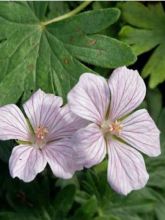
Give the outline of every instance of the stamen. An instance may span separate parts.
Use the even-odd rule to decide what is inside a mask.
[[[110,132],[114,134],[119,134],[121,131],[123,127],[120,122],[119,123],[116,119],[116,121],[111,123],[110,128]]]
[[[102,125],[101,124],[101,129],[104,135],[106,135],[106,136],[111,134],[115,135],[119,135],[119,134],[121,131],[123,127],[120,122],[116,120],[115,122],[111,122],[111,123],[108,121],[104,121]]]
[[[35,141],[38,146],[39,144],[39,147],[42,147],[46,142],[46,137],[48,133],[48,129],[44,127],[40,126],[36,128],[35,131]]]

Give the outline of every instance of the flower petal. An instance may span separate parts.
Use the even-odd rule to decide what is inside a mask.
[[[76,169],[76,167],[74,157],[74,152],[71,145],[70,140],[67,138],[62,140],[51,142],[43,149],[43,152],[47,161],[51,168],[55,176],[60,178],[67,179],[72,177]]]
[[[65,106],[61,108],[61,111],[54,115],[54,122],[51,127],[50,132],[48,135],[48,139],[49,141],[53,141],[62,138],[71,137],[75,131],[76,131],[81,128],[85,126],[89,123],[88,121],[79,117],[70,111],[70,110],[68,106],[69,105],[65,105]]]
[[[0,108],[0,139],[2,140],[17,139],[27,141],[30,139],[29,130],[28,124],[24,116],[20,110],[17,106],[13,104],[9,104]]]
[[[123,129],[120,133],[120,137],[129,144],[142,152],[150,156],[157,156],[161,153],[160,144],[160,133],[154,122],[148,113],[147,110],[143,109],[135,112],[129,116],[124,120],[122,122]]]
[[[14,148],[11,155],[9,162],[10,173],[13,178],[17,177],[25,182],[29,182],[33,180],[37,174],[38,173],[40,173],[44,169],[46,165],[46,161],[41,151],[30,146],[24,145],[19,145],[15,147]]]
[[[84,73],[80,78],[80,79],[76,86],[69,92],[68,96],[68,100],[70,108],[71,108],[72,112],[83,118],[96,123],[100,123],[104,118],[107,112],[110,100],[110,93],[107,82],[106,81],[103,77],[94,75],[95,74],[88,73]]]
[[[142,156],[139,152],[125,144],[120,142],[116,140],[111,140],[108,145],[108,154],[109,158],[108,163],[108,181],[112,188],[117,192],[121,194],[126,195],[133,190],[136,190],[144,187],[148,180],[149,176],[146,169],[143,157]]]
[[[30,121],[34,129],[40,126],[46,127],[49,128],[52,124],[54,120],[55,115],[60,111],[60,108],[63,102],[62,103],[62,98],[54,95],[52,94],[47,94],[43,92],[43,91],[39,89],[38,91],[33,94],[30,98],[23,106],[24,109],[26,114]]]
[[[110,116],[111,120],[113,121],[122,117],[133,111],[136,107],[137,108],[144,98],[146,93],[146,88],[143,80],[137,71],[130,70],[125,67],[121,67],[114,70],[108,82],[110,87],[111,95]]]
[[[102,134],[98,126],[94,124],[90,124],[90,125],[77,131],[73,136],[72,138],[73,144],[77,157],[77,163],[87,168],[88,168],[100,163],[105,157],[106,153],[106,143]]]

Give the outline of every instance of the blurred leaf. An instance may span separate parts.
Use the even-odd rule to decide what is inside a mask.
[[[57,179],[57,180],[55,184],[55,186],[59,187],[63,189],[65,187],[69,185],[74,185],[78,187],[79,185],[79,183],[76,175],[75,175],[70,179],[59,179],[61,178]]]
[[[159,117],[158,121],[158,125],[161,131],[165,134],[165,125],[164,127],[165,123],[165,108],[163,108]]]
[[[0,219],[3,220],[37,220],[38,218],[26,213],[26,215],[24,214],[17,214],[19,213],[15,214],[17,213],[7,212],[1,212],[0,215]],[[39,219],[42,220],[44,219]]]
[[[144,67],[142,73],[143,77],[150,76],[149,86],[152,88],[156,87],[157,85],[165,80],[165,61],[164,57],[165,49],[165,24],[164,26],[165,20],[165,13],[163,7],[161,3],[153,4],[146,6],[144,4],[137,2],[131,2],[131,5],[128,1],[127,3],[121,4],[123,19],[131,26],[127,26],[122,27],[120,34],[121,39],[126,42],[129,43],[135,53],[138,55],[151,50],[151,49],[155,49],[152,55],[147,63]]]
[[[121,196],[114,192],[111,188],[107,182],[106,176],[107,171],[103,169],[97,171],[96,167],[93,172],[92,170],[88,171],[85,173],[85,177],[83,180],[81,176],[81,179],[82,187],[88,194],[96,196],[98,205],[98,213],[100,217],[95,218],[98,219],[101,217],[106,220],[108,217],[113,216],[115,220],[115,218],[122,220],[128,219],[129,220],[141,220],[146,219],[140,216],[144,216],[148,214],[150,215],[155,214],[155,209],[159,200],[153,194],[153,190],[150,189],[146,187],[145,188],[131,193],[127,196]]]
[[[59,16],[68,12],[69,11],[69,7],[68,2],[64,1],[57,1],[59,2],[50,1],[49,3],[48,1],[49,7],[49,11],[48,16],[49,18],[53,18]]]
[[[90,196],[87,192],[79,190],[77,190],[75,198],[75,200],[77,203],[84,204],[90,197]]]
[[[32,211],[29,212],[28,210],[23,210],[25,211],[20,210],[16,213],[12,212],[1,212],[0,215],[0,219],[3,220],[51,220],[51,218],[45,210],[41,209],[42,210],[35,210],[34,212]]]
[[[159,220],[164,220],[165,214],[165,207],[164,209],[165,205],[165,200],[162,196],[160,200],[160,198],[159,196],[159,203],[156,208],[156,212],[157,218]]]
[[[95,196],[92,196],[89,200],[78,209],[76,210],[74,216],[70,219],[73,220],[91,220],[93,216],[97,213],[97,201]]]
[[[165,111],[164,107],[161,111],[160,115],[158,119],[158,126],[161,132],[160,136],[161,138],[161,148],[163,155],[165,152]]]
[[[45,16],[48,6],[48,2],[46,1],[42,2],[42,4],[38,4],[38,2],[32,1],[28,1],[29,6],[30,6],[38,18],[43,19],[45,18]]]
[[[93,220],[120,220],[120,218],[113,216],[110,216],[106,217],[97,217]]]
[[[160,167],[162,166],[159,167],[159,166],[155,168],[156,169],[152,172],[150,172],[150,179],[149,184],[150,186],[158,188],[159,187],[163,189],[164,189],[165,183],[165,173],[164,171],[165,163],[164,166]],[[160,180],[162,181],[157,181]]]
[[[104,67],[114,67],[129,64],[136,60],[130,48],[125,44],[117,40],[101,35],[93,35],[115,23],[119,16],[119,9],[104,9],[85,12],[66,20],[49,25],[45,27],[42,22],[44,16],[42,11],[46,11],[47,3],[37,2],[38,3],[16,2],[0,2],[0,14],[1,30],[0,39],[2,42],[0,45],[0,76],[2,73],[0,85],[0,105],[17,102],[23,93],[23,101],[27,99],[38,87],[48,92],[54,92],[65,98],[67,93],[77,81],[79,77],[83,72],[92,71],[80,62],[80,60],[96,65]]]
[[[155,121],[156,123],[158,119],[162,108],[162,96],[159,90],[157,89],[154,90],[148,90],[147,93],[147,106],[148,110],[151,115],[151,116]]]
[[[8,162],[11,152],[11,151],[14,146],[14,142],[12,141],[0,141],[0,159],[5,162]]]
[[[147,213],[153,210],[155,200],[153,196],[146,190],[148,189],[141,189],[143,190],[135,191],[133,192],[126,197],[119,197],[118,195],[118,201],[115,203],[110,205],[109,207],[111,207],[111,213],[118,215],[116,216],[121,216],[127,213],[134,215],[136,213]],[[107,205],[105,206],[105,210],[106,208],[108,213],[108,202]]]
[[[60,220],[62,217],[66,216],[71,208],[74,201],[74,200],[76,189],[74,185],[69,185],[67,186],[58,193],[54,201],[51,205],[52,206],[52,210],[54,210],[55,216],[55,220],[56,218]]]
[[[111,189],[108,183],[107,182],[107,177],[106,170],[100,173],[96,173],[95,170],[87,170],[84,176],[84,179],[81,178],[82,186],[85,191],[89,194],[91,195],[95,195],[97,198],[99,202],[106,201],[104,201],[104,197],[106,197],[107,201],[109,198],[109,194],[111,197]]]
[[[42,174],[35,179],[37,180],[27,184],[17,178],[13,179],[11,177],[6,179],[4,183],[4,187],[8,190],[5,194],[5,196],[10,208],[17,212],[21,211],[25,211],[27,210],[31,212],[37,210],[35,209],[40,208],[43,206],[47,206],[49,203],[49,195],[50,191],[49,187],[49,183],[46,177]]]
[[[96,173],[105,172],[107,169],[108,165],[108,161],[106,158],[105,160],[96,166],[95,165],[94,169]]]

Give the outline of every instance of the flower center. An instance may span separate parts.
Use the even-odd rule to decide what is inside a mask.
[[[36,128],[35,131],[35,144],[40,148],[42,148],[46,143],[46,137],[48,133],[48,129],[44,127],[40,126]]]
[[[101,129],[104,135],[108,135],[111,134],[115,135],[119,135],[119,134],[121,131],[123,127],[121,123],[120,122],[116,120],[115,122],[111,122],[111,123],[108,121],[104,121],[101,126]]]

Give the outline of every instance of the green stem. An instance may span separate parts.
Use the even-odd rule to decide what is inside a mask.
[[[46,26],[52,23],[57,22],[61,20],[63,20],[75,15],[81,11],[91,3],[93,1],[84,1],[83,3],[78,6],[78,7],[71,11],[65,14],[52,19],[44,22],[42,22],[43,27],[44,26]]]

